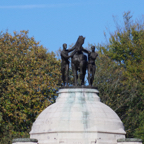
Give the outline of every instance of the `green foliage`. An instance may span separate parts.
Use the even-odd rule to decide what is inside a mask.
[[[121,28],[117,29],[113,35],[111,35],[110,40],[109,38],[110,44],[106,47],[108,48],[107,55],[113,60],[114,60],[124,67],[126,68],[126,73],[128,77],[131,77],[141,81],[141,82],[144,81],[144,76],[142,75],[144,72],[144,40],[143,42],[144,36],[144,23],[141,24],[136,21],[134,24],[131,20],[132,16],[130,16],[130,12],[124,14],[124,22],[125,24],[123,29]]]
[[[103,65],[101,68],[102,73],[99,74],[100,78],[96,78],[96,84],[98,84],[102,93],[101,97],[104,102],[112,107],[118,114],[124,123],[127,134],[127,137],[135,137],[134,133],[136,129],[140,127],[140,118],[137,116],[140,115],[143,110],[144,104],[144,48],[144,23],[140,23],[139,21],[132,22],[130,12],[123,14],[124,20],[124,28],[118,27],[117,26],[117,30],[111,35],[109,40],[109,44],[105,44],[104,46],[99,46],[99,50],[103,56],[101,58],[101,62],[98,62]],[[99,84],[102,80],[101,87]],[[104,56],[104,60],[102,60]],[[98,70],[100,69],[98,66]],[[138,132],[137,135],[138,137]]]
[[[99,56],[96,61],[96,66],[97,66],[95,79],[94,80],[94,86],[97,86],[100,93],[99,95],[101,99],[101,101],[108,105],[119,115],[121,119],[124,123],[129,138],[131,131],[129,131],[134,129],[133,128],[129,130],[129,126],[131,126],[132,125],[128,125],[132,122],[133,113],[137,112],[136,111],[135,107],[133,107],[134,101],[136,101],[138,100],[137,96],[138,92],[138,84],[133,80],[128,80],[127,82],[125,81],[126,77],[123,73],[125,72],[125,69],[117,63],[115,62],[105,55],[99,52]]]
[[[30,129],[33,122],[38,114],[45,108],[55,101],[56,92],[61,83],[60,76],[61,78],[60,69],[60,60],[56,60],[54,53],[47,53],[45,48],[35,41],[33,37],[29,38],[28,35],[28,31],[22,31],[19,33],[14,32],[14,37],[8,33],[1,33],[0,38],[0,142],[5,138],[5,132],[6,134],[9,126],[11,130],[8,135],[12,135],[12,133],[15,135],[20,135]]]
[[[139,138],[143,140],[144,143],[144,111],[142,111],[139,116],[139,124],[140,122],[139,126],[135,131],[134,136]]]

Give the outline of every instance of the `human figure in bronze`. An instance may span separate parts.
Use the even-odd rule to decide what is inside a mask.
[[[68,86],[69,71],[69,58],[73,56],[76,52],[77,51],[72,52],[72,54],[70,56],[67,54],[75,49],[74,47],[70,49],[67,49],[67,45],[65,42],[63,45],[63,50],[61,52],[61,66],[62,80],[65,87],[65,85]]]
[[[90,86],[92,86],[93,82],[96,69],[95,61],[98,55],[99,54],[95,52],[95,46],[92,46],[91,49],[93,51],[89,52],[91,51],[88,51],[88,81]]]
[[[82,46],[84,43],[85,38],[83,36],[79,36],[75,45],[74,44],[74,48],[78,51],[72,56],[72,64],[71,62],[72,66],[72,70],[74,75],[74,82],[75,86],[77,86],[78,72],[79,71],[80,73],[80,78],[82,87],[84,84],[84,80],[86,72],[87,62],[87,56],[83,54],[83,50],[84,52],[85,50]]]

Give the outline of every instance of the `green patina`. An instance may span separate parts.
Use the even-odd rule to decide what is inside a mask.
[[[85,91],[83,91],[81,95],[82,100],[81,98],[82,102],[81,105],[82,103],[81,107],[82,105],[82,109],[83,115],[82,120],[84,127],[85,134],[84,132],[83,135],[83,136],[85,140],[85,144],[87,144],[88,143],[87,130],[89,126],[88,123],[89,125],[89,120],[88,122],[89,118],[89,114],[86,101],[88,96],[87,94],[89,94]]]
[[[68,92],[67,91],[68,96],[66,100],[64,105],[63,112],[67,111],[68,112],[67,115],[62,115],[61,118],[62,120],[64,116],[65,117],[66,117],[67,120],[70,121],[71,111],[72,106],[74,102],[75,96],[75,92],[70,92],[72,91]]]
[[[88,101],[94,101],[94,98],[91,92],[88,92],[87,95]]]
[[[82,102],[82,109],[83,115],[82,120],[84,125],[84,129],[87,130],[88,126],[88,120],[89,114],[86,104],[86,100],[87,94],[84,90],[81,95],[82,100],[81,98]]]
[[[85,91],[85,89],[80,90],[76,91],[71,89],[69,91],[68,89],[66,93],[64,93],[68,96],[67,97],[64,103],[63,113],[61,117],[61,119],[62,119],[66,118],[69,123],[71,119],[71,112],[75,104],[82,110],[80,110],[82,114],[81,120],[82,125],[83,124],[84,131],[83,136],[85,140],[85,144],[87,144],[88,143],[87,132],[89,125],[89,120],[90,114],[88,110],[87,103],[89,101],[94,101],[93,95],[91,91]]]
[[[85,97],[84,97],[82,92],[78,92],[79,96],[77,99],[79,100],[80,104],[85,104],[86,100],[85,102]]]

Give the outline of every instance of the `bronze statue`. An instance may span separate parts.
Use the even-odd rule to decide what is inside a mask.
[[[93,46],[91,47],[92,51],[90,51],[92,52],[88,51],[88,81],[90,86],[92,86],[94,78],[96,68],[95,61],[98,55],[95,51],[95,46]]]
[[[65,42],[63,45],[63,50],[61,52],[61,61],[62,59],[61,64],[61,66],[62,80],[65,87],[65,85],[68,86],[68,82],[69,72],[69,60],[68,59],[73,56],[76,52],[75,50],[69,57],[68,54],[68,53],[74,50],[75,48],[74,47],[70,49],[67,49],[67,45]]]
[[[83,36],[79,36],[75,45],[74,46],[74,47],[77,51],[73,57],[72,55],[72,64],[71,62],[72,66],[72,70],[74,75],[74,80],[75,86],[77,86],[78,72],[79,70],[80,74],[81,85],[84,85],[84,80],[86,72],[87,63],[87,59],[86,55],[84,55],[82,51],[86,51],[85,50],[82,46],[84,43],[85,38]]]
[[[93,46],[91,47],[92,51],[89,51],[83,48],[82,46],[84,43],[85,38],[83,36],[79,36],[76,42],[76,43],[71,49],[67,49],[67,44],[64,43],[63,46],[63,50],[61,52],[61,60],[62,58],[61,66],[62,78],[63,84],[64,86],[68,86],[69,70],[69,59],[71,56],[71,63],[72,69],[74,76],[74,85],[77,86],[78,73],[80,74],[81,86],[84,86],[84,80],[86,72],[87,67],[88,69],[88,81],[90,86],[92,86],[94,78],[96,68],[95,61],[98,55],[95,51],[95,46]],[[82,53],[85,52],[88,54],[88,63],[87,60],[87,56]],[[73,51],[71,55],[69,57],[68,53],[70,52]]]

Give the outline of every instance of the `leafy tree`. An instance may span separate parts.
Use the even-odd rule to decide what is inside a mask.
[[[33,37],[29,38],[28,35],[28,31],[22,31],[19,33],[14,32],[13,36],[8,33],[1,33],[0,38],[0,138],[1,144],[5,138],[5,134],[14,136],[15,135],[24,135],[23,132],[30,130],[32,124],[38,114],[45,108],[55,101],[56,92],[61,84],[60,76],[61,78],[60,69],[60,60],[57,60],[54,53],[47,53],[45,48],[37,42],[35,41]]]
[[[99,77],[105,80],[103,82],[101,85],[102,86],[105,93],[105,94],[103,94],[103,98],[108,105],[110,106],[112,102],[112,108],[114,108],[124,123],[127,134],[127,137],[134,137],[134,133],[137,127],[138,129],[140,125],[140,120],[138,116],[142,113],[144,105],[144,74],[143,76],[144,70],[144,40],[143,42],[144,36],[144,23],[140,23],[139,21],[134,21],[136,22],[131,21],[132,15],[131,17],[130,12],[128,12],[123,14],[124,22],[124,27],[117,27],[117,29],[114,33],[110,35],[109,43],[104,45],[100,45],[99,48],[100,51],[109,61],[106,61],[106,65],[111,69],[109,74],[107,71],[110,70],[105,67],[104,68],[106,72],[103,76],[105,78]],[[106,89],[109,96],[109,100],[107,97],[105,99],[106,92]],[[99,84],[100,79],[98,80],[96,79],[97,84]],[[108,80],[112,78],[112,81]],[[104,85],[108,85],[107,87]],[[117,103],[115,106],[115,102]],[[109,63],[111,60],[110,64]],[[106,76],[108,75],[109,77]]]
[[[133,23],[131,20],[132,16],[131,17],[130,12],[127,13],[125,13],[123,17],[124,17],[124,22],[125,26],[124,29],[117,29],[119,30],[115,31],[115,34],[111,35],[110,41],[110,45],[108,45],[109,50],[108,55],[110,58],[118,62],[119,62],[119,64],[126,68],[126,73],[128,77],[131,77],[140,80],[141,82],[144,81],[144,76],[141,74],[144,73],[144,40],[143,42],[144,36],[144,23],[141,24],[137,22]]]
[[[144,142],[144,111],[143,111],[139,114],[138,118],[139,116],[139,123],[140,123],[138,128],[136,128],[134,135],[134,136],[139,138],[143,140]]]

